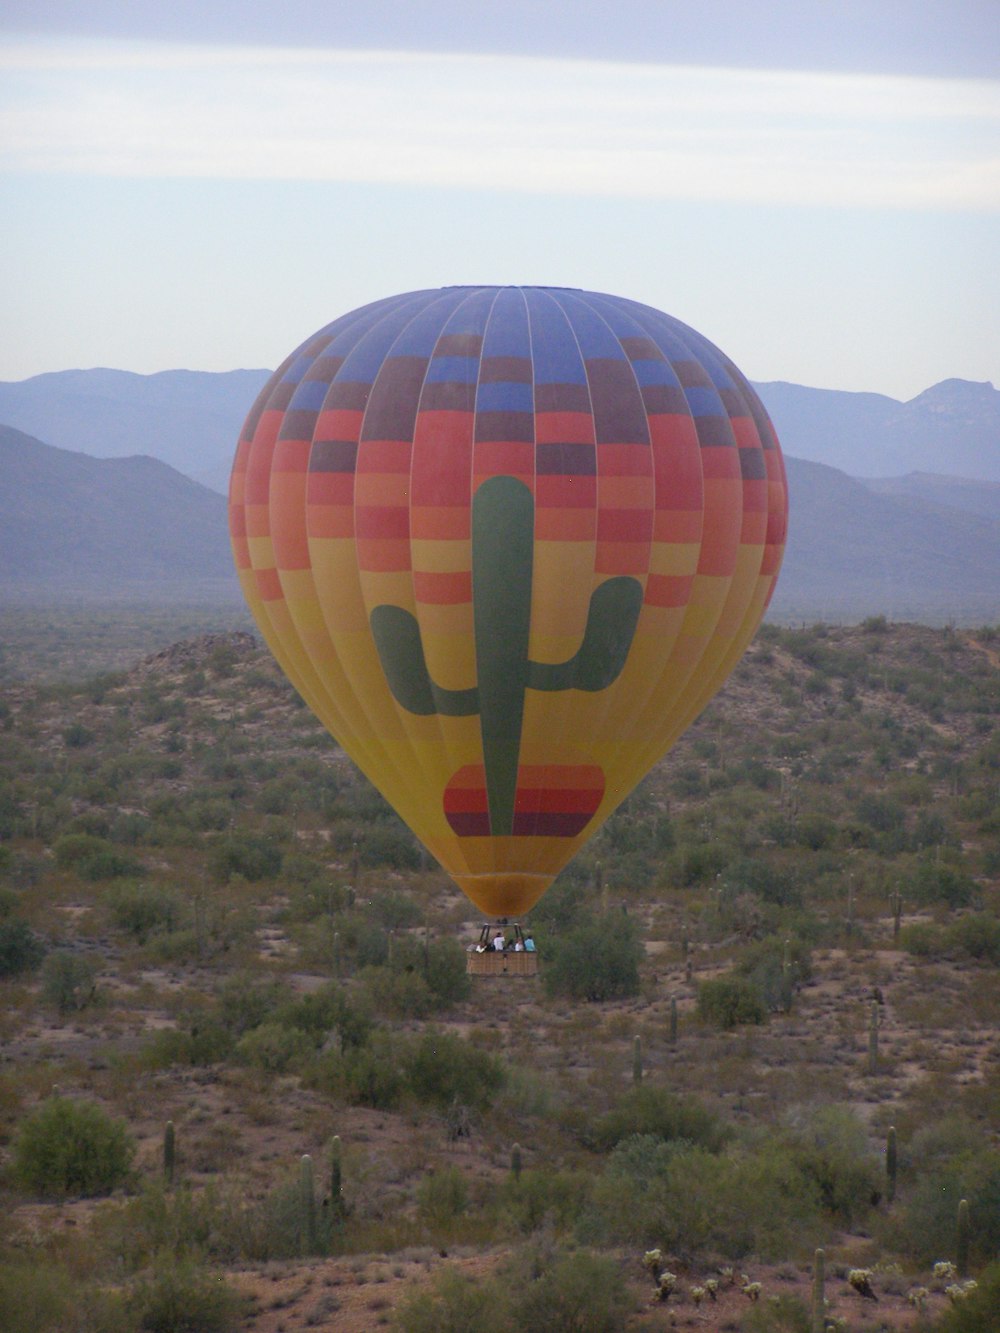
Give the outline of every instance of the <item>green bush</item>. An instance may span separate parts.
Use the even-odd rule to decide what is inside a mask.
[[[511,1327],[522,1333],[616,1333],[624,1327],[633,1308],[619,1266],[614,1259],[585,1250],[542,1257],[529,1253],[513,1270],[507,1280]]]
[[[250,882],[276,878],[281,872],[283,861],[283,851],[271,834],[234,833],[218,841],[211,850],[208,860],[209,871],[219,883],[225,883],[237,875]]]
[[[244,1034],[237,1043],[235,1050],[237,1058],[246,1064],[271,1074],[285,1074],[291,1067],[301,1064],[315,1049],[314,1044],[304,1032],[287,1028],[274,1021],[266,1021]]]
[[[128,1301],[141,1333],[235,1333],[244,1326],[247,1301],[218,1275],[210,1273],[191,1259],[164,1257],[157,1260],[150,1277],[139,1282]]]
[[[643,947],[632,919],[620,913],[614,912],[580,925],[564,934],[554,937],[550,946],[551,958],[545,968],[545,985],[549,994],[596,1002],[624,998],[638,994],[640,986],[639,964],[643,956]]]
[[[394,1311],[393,1326],[402,1333],[511,1333],[504,1305],[504,1292],[496,1280],[472,1279],[450,1267],[445,1267],[435,1278],[429,1289],[405,1298]]]
[[[697,995],[697,1014],[704,1020],[726,1030],[742,1024],[760,1024],[766,1021],[768,1014],[765,998],[759,986],[733,973],[699,983]]]
[[[455,1101],[473,1111],[487,1108],[504,1082],[505,1068],[499,1057],[451,1033],[430,1030],[424,1033],[414,1045],[404,1063],[409,1090],[420,1101],[435,1105],[444,1111]]]
[[[502,1217],[519,1233],[529,1234],[545,1227],[554,1229],[557,1234],[567,1233],[575,1228],[588,1202],[592,1178],[588,1171],[559,1171],[547,1168],[522,1170],[519,1177],[511,1174],[506,1177],[501,1188],[500,1204]]]
[[[464,1176],[458,1168],[450,1166],[425,1176],[419,1183],[416,1193],[417,1210],[421,1218],[432,1225],[445,1225],[466,1211],[468,1204],[468,1192]]]
[[[720,1150],[728,1135],[728,1131],[715,1112],[693,1097],[673,1093],[666,1089],[645,1083],[627,1089],[615,1108],[600,1118],[589,1132],[596,1147],[605,1151],[633,1136],[651,1136],[664,1141],[681,1140],[714,1151]]]
[[[35,970],[41,962],[45,953],[45,947],[40,939],[23,920],[17,918],[0,920],[0,978],[11,977]]]
[[[18,1185],[34,1193],[45,1196],[91,1196],[109,1193],[127,1179],[136,1148],[123,1123],[113,1119],[96,1104],[52,1096],[26,1118],[19,1127],[13,1146],[13,1173]]]
[[[141,883],[128,882],[117,885],[107,894],[107,903],[115,926],[130,935],[142,945],[154,931],[170,932],[176,928],[179,909],[176,896],[166,890]]]
[[[878,1198],[884,1179],[884,1167],[871,1151],[865,1125],[849,1107],[825,1105],[802,1116],[795,1126],[797,1142],[793,1155],[799,1170],[817,1188],[824,1209],[844,1226],[850,1228],[864,1218]]]
[[[46,1001],[55,1006],[61,1016],[82,1010],[93,1001],[96,993],[96,980],[98,969],[94,961],[81,954],[66,950],[58,950],[48,955],[44,962],[42,970],[42,993]]]
[[[105,838],[86,833],[64,835],[56,841],[53,848],[57,865],[63,869],[72,869],[82,878],[93,881],[134,876],[143,872],[142,863],[124,854]]]

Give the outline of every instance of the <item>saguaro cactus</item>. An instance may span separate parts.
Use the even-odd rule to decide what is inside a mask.
[[[167,1120],[165,1128],[163,1142],[163,1170],[165,1181],[169,1187],[174,1183],[175,1162],[175,1128],[172,1120]]]
[[[330,1159],[330,1188],[331,1208],[335,1216],[342,1215],[343,1211],[341,1142],[339,1136],[335,1135],[332,1141]]]
[[[316,1223],[313,1163],[310,1154],[304,1154],[301,1159],[299,1184],[300,1196],[300,1232],[303,1251],[310,1254],[315,1248],[316,1238]]]
[[[868,1074],[879,1074],[879,1001],[872,999],[872,1008],[868,1018]]]
[[[672,997],[670,1003],[669,1035],[670,1045],[676,1044],[678,1028],[678,1011],[676,998]]]
[[[826,1309],[825,1292],[825,1251],[821,1247],[815,1250],[812,1296],[812,1313],[811,1333],[825,1333],[826,1321],[825,1313]]]
[[[520,1179],[522,1168],[522,1151],[519,1143],[514,1143],[511,1150],[511,1161],[510,1165],[512,1174],[516,1181]]]
[[[633,1043],[633,1083],[638,1084],[642,1083],[643,1073],[642,1044],[640,1035],[635,1035]]]
[[[890,1126],[888,1130],[886,1148],[886,1158],[887,1199],[890,1204],[895,1200],[897,1177],[897,1138],[895,1126]]]
[[[968,1201],[963,1198],[958,1204],[956,1235],[956,1266],[959,1277],[965,1278],[968,1273],[970,1236],[971,1232],[969,1206]]]

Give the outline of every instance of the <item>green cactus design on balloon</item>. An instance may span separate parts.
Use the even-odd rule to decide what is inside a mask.
[[[643,588],[638,579],[626,575],[609,578],[592,592],[583,638],[575,654],[564,662],[548,664],[531,661],[528,655],[533,564],[534,501],[528,486],[513,477],[499,476],[484,481],[474,496],[472,510],[472,573],[474,630],[478,684],[462,691],[442,688],[429,675],[418,622],[407,609],[381,604],[371,612],[370,623],[381,665],[396,703],[414,715],[480,716],[491,831],[496,835],[511,834],[513,826],[525,691],[605,690],[620,676],[631,648],[643,599]]]

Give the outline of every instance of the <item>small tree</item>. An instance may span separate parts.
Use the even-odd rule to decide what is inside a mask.
[[[131,1167],[135,1146],[123,1122],[115,1120],[95,1104],[53,1096],[24,1120],[17,1133],[13,1149],[14,1178],[23,1188],[44,1196],[90,1196],[106,1194],[124,1182]]]
[[[604,917],[582,924],[556,940],[552,960],[545,970],[545,984],[550,994],[597,1002],[637,995],[640,987],[639,965],[643,954],[642,945],[632,919],[620,913],[610,913]]]
[[[97,967],[91,960],[69,950],[59,950],[49,955],[45,961],[42,974],[42,988],[45,999],[56,1007],[61,1016],[81,1010],[92,1001],[96,992]]]

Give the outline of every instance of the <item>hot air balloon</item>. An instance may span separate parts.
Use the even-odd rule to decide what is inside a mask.
[[[528,912],[562,868],[703,709],[743,654],[774,591],[786,535],[787,495],[782,455],[764,408],[743,374],[708,340],[668,315],[632,300],[572,289],[532,287],[451,287],[396,295],[343,315],[305,341],[273,374],[248,415],[237,449],[230,489],[230,534],[242,588],[267,644],[304,700],[471,900],[491,918]]]

